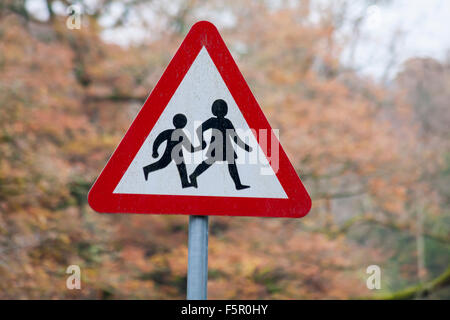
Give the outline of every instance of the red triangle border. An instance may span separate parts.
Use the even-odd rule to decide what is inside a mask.
[[[206,48],[234,99],[251,129],[265,129],[273,135],[273,131],[215,26],[208,21],[202,21],[195,24],[189,32],[127,132],[89,192],[88,199],[89,204],[95,211],[103,213],[179,214],[202,215],[250,216],[271,217],[287,217],[296,218],[304,216],[308,213],[311,207],[311,199],[280,144],[279,149],[279,168],[276,174],[289,199],[222,197],[178,195],[167,195],[113,194],[114,190],[157,121],[197,56],[203,46]],[[270,154],[270,145],[266,150],[262,148],[266,154]],[[275,136],[274,141],[279,141]]]

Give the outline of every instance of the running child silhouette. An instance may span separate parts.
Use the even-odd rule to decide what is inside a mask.
[[[207,159],[198,165],[194,171],[189,177],[191,184],[197,188],[197,177],[209,168],[213,164],[218,161],[226,161],[228,164],[228,170],[237,190],[247,189],[251,187],[241,183],[235,160],[237,159],[237,155],[234,149],[232,141],[247,152],[251,152],[252,148],[240,139],[231,121],[224,116],[228,113],[228,107],[226,102],[220,98],[212,103],[212,114],[216,117],[212,117],[205,121],[197,130],[197,134],[201,143],[201,148],[206,149],[206,143],[204,139],[204,132],[212,128],[212,136],[209,148],[206,155]]]
[[[182,188],[185,188],[193,186],[188,180],[186,166],[184,162],[182,147],[183,146],[191,152],[195,150],[191,143],[182,130],[186,126],[187,120],[186,116],[183,114],[176,114],[173,118],[174,129],[168,129],[162,132],[157,136],[153,145],[153,151],[152,155],[154,159],[159,157],[158,150],[159,146],[166,141],[166,147],[160,159],[152,164],[143,167],[144,177],[147,182],[149,173],[165,168],[173,161],[175,162],[181,179]]]

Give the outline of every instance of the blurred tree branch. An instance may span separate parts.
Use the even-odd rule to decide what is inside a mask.
[[[340,226],[333,227],[331,230],[324,231],[330,236],[333,237],[349,232],[350,228],[359,225],[367,224],[372,225],[377,225],[394,230],[399,231],[414,233],[414,231],[410,225],[406,223],[400,223],[393,220],[383,221],[372,216],[364,215],[356,216],[347,220],[347,221]],[[438,241],[444,244],[450,244],[450,235],[442,235],[432,234],[428,232],[424,231],[423,235],[428,238]]]
[[[409,287],[409,288],[392,293],[384,295],[375,296],[374,299],[385,300],[406,300],[429,297],[432,294],[443,288],[450,286],[450,267],[448,267],[442,274],[429,282],[415,286]]]

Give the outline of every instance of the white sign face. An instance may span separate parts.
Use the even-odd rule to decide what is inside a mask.
[[[189,195],[198,196],[238,197],[257,198],[276,198],[285,199],[287,196],[257,141],[255,137],[251,132],[248,125],[206,49],[203,47],[158,120],[113,192],[117,194]],[[209,144],[204,149],[195,151],[183,149],[183,155],[186,173],[182,174],[174,161],[170,161],[165,167],[161,165],[156,168],[150,169],[144,174],[145,167],[150,168],[152,164],[165,162],[167,141],[161,143],[157,149],[158,156],[154,157],[154,145],[156,140],[163,140],[159,136],[168,129],[174,129],[174,116],[178,114],[184,115],[187,121],[183,131],[194,147],[201,146],[201,141],[197,138],[196,130],[207,120],[216,117],[212,112],[212,106],[215,101],[220,99],[224,101],[228,107],[228,111],[224,117],[229,120],[235,129],[238,136],[251,147],[250,151],[233,144],[237,157],[234,168],[230,169],[228,161],[215,161],[197,175],[199,165],[207,158],[207,153],[210,146],[211,130],[205,130],[205,141]],[[242,187],[237,188],[236,179],[236,171]],[[195,176],[195,186],[192,185],[193,175]],[[184,178],[184,187],[181,183]]]

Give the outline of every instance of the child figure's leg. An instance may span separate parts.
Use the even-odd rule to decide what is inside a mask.
[[[189,177],[192,185],[197,188],[197,177],[209,168],[212,164],[213,163],[211,163],[204,161],[202,163],[198,165],[194,171]]]
[[[242,185],[238,172],[237,167],[235,163],[229,163],[228,166],[229,172],[235,184],[235,188],[238,190],[246,189],[251,187],[247,185]]]
[[[188,180],[186,166],[184,162],[180,162],[182,163],[177,164],[177,168],[179,173],[182,186],[182,188],[193,186]]]
[[[147,181],[149,173],[153,172],[166,167],[169,165],[172,160],[170,156],[170,153],[168,154],[165,153],[159,160],[154,163],[151,164],[144,167],[143,168],[145,180]]]

